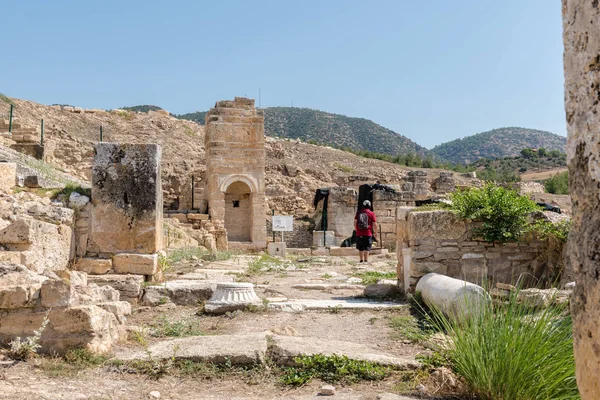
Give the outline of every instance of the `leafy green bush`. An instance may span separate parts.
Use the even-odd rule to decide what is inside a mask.
[[[554,237],[562,242],[566,242],[567,240],[571,225],[571,220],[565,220],[554,223],[550,221],[544,220],[535,221],[529,229],[536,234],[540,239],[545,240],[551,237]]]
[[[515,191],[488,183],[482,188],[471,188],[466,190],[454,192],[452,196],[452,208],[459,217],[480,222],[481,226],[474,228],[473,233],[489,242],[502,242],[517,241],[525,232],[528,214],[540,208],[533,201],[520,195]]]
[[[433,311],[433,321],[448,334],[450,346],[444,351],[453,370],[463,378],[477,398],[490,400],[569,399],[579,399],[575,373],[571,317],[566,312],[567,305],[555,305],[531,315],[531,309],[517,301],[517,292],[505,303],[488,302],[482,307],[480,315],[474,315],[466,321],[458,322],[446,318],[443,314]]]
[[[566,171],[555,175],[545,181],[544,184],[546,192],[554,194],[569,194],[568,179],[568,171]]]
[[[300,366],[287,368],[281,380],[284,384],[297,386],[302,385],[314,378],[330,383],[351,383],[363,380],[372,381],[381,380],[387,377],[390,372],[389,368],[366,361],[353,360],[345,356],[335,355],[327,356],[319,354],[311,356],[303,356],[294,358],[294,361]]]

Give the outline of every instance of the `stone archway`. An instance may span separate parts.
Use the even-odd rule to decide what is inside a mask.
[[[224,219],[225,227],[227,231],[228,241],[243,242],[248,242],[252,241],[253,214],[252,209],[252,197],[251,188],[244,181],[235,181],[228,185],[224,193],[225,201],[225,212]]]

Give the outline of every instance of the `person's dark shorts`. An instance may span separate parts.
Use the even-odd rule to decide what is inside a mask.
[[[356,248],[360,251],[370,251],[372,246],[373,240],[372,236],[358,236],[357,239]]]

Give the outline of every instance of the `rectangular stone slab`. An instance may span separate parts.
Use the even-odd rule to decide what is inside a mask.
[[[92,175],[92,241],[100,253],[132,253],[153,254],[162,249],[162,192],[160,171],[161,155],[161,146],[154,144],[124,144],[103,142],[95,144],[95,154]]]
[[[123,361],[140,360],[146,360],[149,354],[155,359],[185,359],[219,364],[230,363],[234,365],[250,365],[263,363],[267,348],[267,334],[262,332],[236,335],[200,336],[182,338],[163,341],[150,345],[147,350],[132,351],[128,350],[116,352],[115,358]]]
[[[124,253],[122,254],[116,254],[113,258],[112,262],[115,273],[122,274],[155,275],[158,270],[158,254],[153,254],[149,255],[145,254],[134,254]]]

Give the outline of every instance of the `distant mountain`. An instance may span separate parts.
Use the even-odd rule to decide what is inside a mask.
[[[300,139],[306,142],[311,142],[338,147],[347,147],[351,149],[393,155],[413,153],[422,156],[429,156],[429,151],[406,137],[366,119],[356,118],[305,108],[283,107],[264,108],[265,120],[265,134],[272,137]],[[197,112],[175,116],[178,118],[191,120],[201,124],[205,123],[205,112]]]
[[[566,137],[561,136],[550,132],[532,129],[513,127],[504,127],[466,137],[461,139],[457,139],[434,147],[431,151],[434,155],[455,163],[470,163],[482,158],[494,159],[519,155],[522,149],[527,148],[544,148],[547,150],[558,150],[564,153],[566,146]]]
[[[121,109],[130,111],[135,112],[145,112],[162,110],[162,108],[154,105],[136,105],[138,106],[122,107],[121,108]]]

